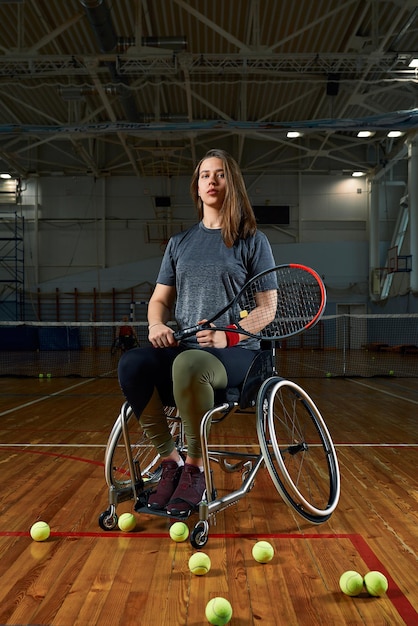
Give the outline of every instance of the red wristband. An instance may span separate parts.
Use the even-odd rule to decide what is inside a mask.
[[[227,343],[227,347],[232,347],[238,344],[240,340],[238,332],[231,332],[225,331]],[[237,329],[237,326],[234,324],[232,324],[227,326],[227,328],[233,328]]]

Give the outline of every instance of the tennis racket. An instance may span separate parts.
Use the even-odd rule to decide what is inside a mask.
[[[296,335],[313,327],[322,316],[326,303],[326,291],[322,279],[313,269],[299,264],[287,264],[278,266],[260,273],[248,281],[228,305],[219,311],[203,324],[180,330],[174,333],[175,339],[179,341],[207,328],[238,333],[259,339],[275,341]],[[237,328],[232,328],[228,325],[211,327],[214,322],[223,316],[226,312]],[[248,328],[243,328],[242,323]]]

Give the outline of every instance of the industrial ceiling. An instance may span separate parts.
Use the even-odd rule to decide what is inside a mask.
[[[410,0],[151,0],[0,0],[0,169],[22,178],[56,175],[127,176],[189,176],[197,160],[211,147],[222,147],[233,154],[246,174],[319,173],[362,171],[375,174],[393,160],[406,157],[405,143],[418,130],[417,69],[409,66],[411,59],[418,56],[418,4]],[[399,130],[399,138],[387,138],[388,130]],[[370,137],[357,138],[358,130],[371,131]],[[300,137],[287,138],[289,131],[299,131]]]

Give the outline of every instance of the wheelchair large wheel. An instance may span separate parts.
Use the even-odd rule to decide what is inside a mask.
[[[257,429],[260,445],[267,468],[275,486],[285,501],[305,519],[313,523],[321,523],[327,521],[337,506],[340,492],[340,478],[338,462],[334,446],[328,429],[318,409],[307,393],[295,383],[278,377],[272,377],[264,382],[258,394],[257,407]]]
[[[122,353],[120,341],[117,337],[113,342],[111,348],[111,356],[116,356],[114,355],[119,354],[119,355]]]
[[[141,478],[146,481],[154,482],[159,479],[159,455],[141,427],[130,406],[126,402],[122,408],[121,412],[113,427],[108,440],[105,457],[105,478],[109,487],[113,487],[118,491],[131,487],[133,482],[137,481]],[[167,408],[167,418],[170,430],[175,439],[180,429],[179,420],[172,416]],[[126,422],[129,438],[128,448],[123,435],[122,419]],[[137,476],[131,477],[131,467],[134,467]]]

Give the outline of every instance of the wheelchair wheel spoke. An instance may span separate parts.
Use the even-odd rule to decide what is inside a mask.
[[[258,434],[268,470],[277,489],[284,499],[304,518],[317,523],[325,521],[329,518],[338,503],[340,486],[338,464],[334,447],[330,435],[323,419],[314,403],[302,388],[296,384],[276,377],[266,382],[260,392],[259,405],[263,410],[263,415],[258,417]]]

